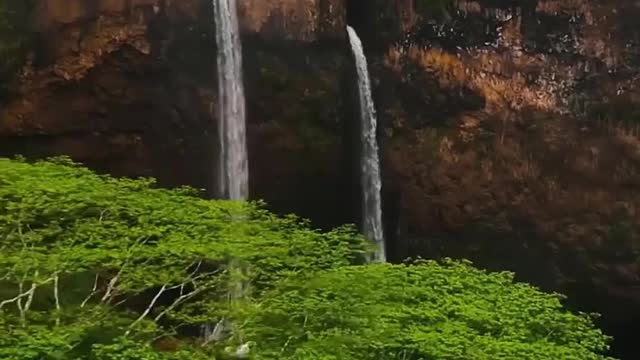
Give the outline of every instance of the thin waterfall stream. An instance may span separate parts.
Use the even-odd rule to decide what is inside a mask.
[[[248,153],[246,139],[246,103],[244,90],[242,62],[242,48],[239,29],[236,0],[213,0],[214,17],[216,29],[218,85],[219,100],[218,105],[218,115],[219,155],[217,161],[218,168],[217,193],[219,198],[234,200],[247,200],[249,196],[249,184]],[[201,331],[201,335],[205,342],[218,341],[225,336],[231,326],[227,318],[222,318],[203,325]],[[242,290],[245,284],[238,281],[230,295],[233,300],[238,300],[242,295]],[[237,264],[231,263],[228,268],[235,269]]]
[[[249,194],[248,186],[249,182],[248,160],[246,138],[246,108],[243,79],[242,60],[242,49],[239,30],[236,0],[213,0],[214,15],[216,27],[218,79],[219,102],[218,107],[219,156],[218,161],[218,181],[217,188],[219,197],[234,200],[244,200],[248,198]]]
[[[371,261],[386,262],[385,240],[383,231],[381,201],[381,180],[377,138],[377,117],[372,97],[368,66],[362,43],[356,32],[352,27],[348,26],[347,29],[351,46],[354,55],[357,71],[360,112],[361,168],[362,208],[362,231],[367,238],[376,245],[377,249]]]

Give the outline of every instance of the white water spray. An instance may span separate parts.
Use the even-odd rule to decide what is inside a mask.
[[[382,221],[381,198],[381,181],[377,139],[376,135],[377,127],[376,113],[372,97],[367,60],[364,53],[362,42],[353,28],[348,25],[347,29],[357,68],[361,123],[361,176],[362,198],[362,230],[365,236],[377,246],[377,250],[372,260],[386,262],[385,244]]]
[[[246,138],[246,109],[242,68],[242,51],[239,30],[236,0],[213,0],[214,13],[216,26],[218,78],[219,104],[218,120],[219,124],[219,140],[220,152],[218,160],[218,192],[220,197],[235,200],[244,200],[248,198],[248,185],[249,181],[248,160]]]

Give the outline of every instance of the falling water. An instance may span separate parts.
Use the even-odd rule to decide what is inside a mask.
[[[218,77],[219,105],[218,119],[219,123],[219,144],[220,148],[218,162],[218,188],[220,197],[236,200],[248,199],[248,167],[245,114],[246,110],[242,70],[242,53],[237,14],[236,0],[213,0],[216,28]]]
[[[372,97],[367,61],[360,38],[352,27],[348,26],[347,29],[357,68],[361,121],[361,175],[362,197],[362,229],[365,236],[377,246],[377,252],[372,260],[379,261],[386,261],[385,245],[382,222],[381,205],[381,185],[377,138],[376,139],[377,122],[374,104]]]

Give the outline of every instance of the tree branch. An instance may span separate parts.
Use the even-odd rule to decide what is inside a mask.
[[[106,290],[103,296],[100,301],[101,303],[105,303],[109,301],[116,284],[120,277],[124,269],[126,264],[118,271],[118,272],[109,282]]]
[[[24,311],[22,303],[22,297],[20,296],[16,298],[16,305],[19,311],[21,318],[24,318]],[[23,294],[24,284],[27,274],[25,273],[20,281],[18,286],[19,294]],[[2,306],[1,305],[0,303],[0,309]]]
[[[32,304],[35,291],[38,286],[38,285],[35,280],[34,280],[29,291],[26,302],[24,306],[24,312],[26,313],[30,308]],[[34,275],[36,279],[40,273],[36,270]],[[49,282],[54,278],[51,278],[46,281],[42,284]]]
[[[54,277],[54,290],[53,288],[55,303],[57,315],[56,313],[56,326],[59,326],[60,322],[60,317],[61,307],[59,297],[59,277],[57,273]]]
[[[147,316],[152,309],[155,304],[162,294],[167,290],[167,286],[163,285],[162,287],[154,297],[151,301],[149,305],[145,310],[129,327],[129,329],[125,332],[125,336],[128,336],[133,328]]]
[[[176,308],[179,305],[185,301],[189,300],[189,299],[205,290],[207,288],[196,288],[196,289],[188,293],[184,294],[180,296],[169,306],[157,315],[154,319],[154,321],[158,321],[159,320],[169,312]]]
[[[29,296],[35,289],[34,284],[28,291],[24,292],[22,292],[13,298],[5,300],[1,302],[0,303],[0,309],[1,309],[5,306],[17,302],[18,307],[21,312],[24,312],[21,301],[24,298]],[[22,286],[19,286],[19,291],[22,291]]]
[[[0,309],[7,305],[15,303],[19,311],[21,319],[24,323],[26,316],[26,314],[29,310],[32,304],[35,292],[38,287],[46,284],[52,281],[55,281],[58,275],[57,273],[51,277],[43,281],[38,282],[34,279],[29,290],[23,292],[24,286],[24,282],[26,279],[26,273],[23,278],[18,285],[19,294],[14,297],[10,299],[4,300],[0,303]],[[36,279],[38,276],[38,271],[34,273]],[[26,301],[24,303],[22,302],[26,297]]]
[[[0,278],[0,282],[4,281],[10,278],[12,274],[13,273],[9,272],[7,274],[1,277]],[[2,250],[3,249],[0,249],[0,253]]]
[[[136,247],[141,246],[150,238],[146,237],[141,237],[135,240],[137,241],[127,250],[127,257],[116,275],[116,276],[109,281],[107,288],[103,296],[100,301],[103,304],[108,304],[112,299],[114,295],[115,286],[123,272],[129,264],[130,257],[133,251]]]
[[[85,307],[89,300],[97,293],[97,289],[99,278],[99,274],[96,274],[93,287],[91,292],[84,300],[81,304],[80,307],[81,308]]]

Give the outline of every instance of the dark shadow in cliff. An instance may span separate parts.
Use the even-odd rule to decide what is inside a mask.
[[[379,35],[375,30],[380,24],[376,25],[377,21],[376,10],[376,5],[374,1],[368,0],[347,0],[347,23],[356,30],[356,31],[363,40],[363,42],[368,41]]]
[[[597,324],[606,334],[613,337],[613,341],[610,354],[617,359],[626,360],[636,360],[640,352],[640,347],[637,340],[637,336],[640,331],[640,306],[637,300],[624,294],[629,293],[636,297],[640,295],[638,288],[628,288],[621,284],[617,291],[604,292],[592,284],[569,284],[566,292],[568,296],[567,303],[571,308],[586,312],[594,312],[604,315],[597,320]]]
[[[251,179],[251,198],[265,200],[271,209],[279,213],[293,213],[311,220],[315,227],[329,228],[348,223],[354,223],[352,180],[350,174],[351,145],[347,136],[351,122],[345,87],[347,44],[342,40],[324,40],[311,43],[292,40],[267,40],[259,36],[243,36],[243,52],[248,111],[249,159]]]

